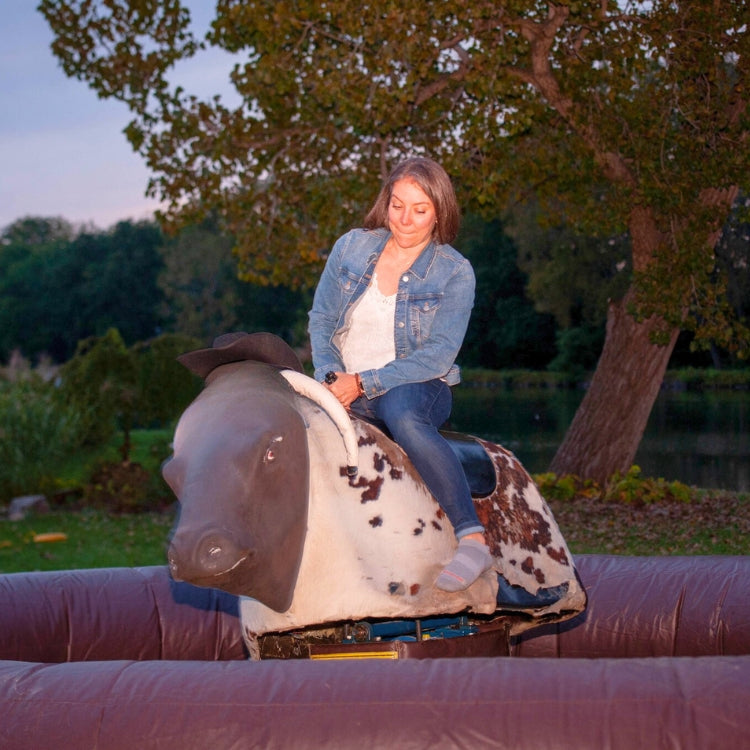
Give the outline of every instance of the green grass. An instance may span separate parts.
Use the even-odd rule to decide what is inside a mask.
[[[572,553],[616,554],[629,555],[750,555],[750,494],[721,491],[691,490],[690,500],[682,501],[672,499],[655,502],[614,502],[596,498],[577,497],[569,500],[552,500],[549,504]]]
[[[0,521],[0,573],[108,567],[134,567],[166,564],[166,542],[174,517],[173,512],[132,514],[113,516],[102,510],[86,510],[78,511],[55,510],[44,514],[34,514],[21,521]],[[64,541],[34,542],[34,536],[47,533],[63,533],[67,537]]]
[[[691,501],[638,504],[604,502],[589,498],[550,501],[550,505],[573,554],[672,555],[750,555],[750,494],[717,493],[696,493]],[[75,511],[56,509],[18,522],[0,521],[0,573],[42,570],[53,570],[166,564],[166,541],[175,516],[173,511],[121,515],[90,509]],[[66,541],[34,542],[34,535],[55,532],[67,534]]]
[[[562,483],[547,486],[543,477],[538,478],[572,554],[674,555],[750,554],[750,494],[700,490],[683,486],[681,492],[666,491],[673,487],[651,480],[629,476],[624,491],[615,497],[592,493],[588,489]],[[51,512],[30,515],[20,522],[0,518],[0,573],[108,567],[131,567],[166,564],[166,544],[175,515],[175,509],[118,515],[102,508],[79,508],[54,503]],[[78,455],[59,470],[60,486],[80,487],[101,459],[119,460],[119,440],[115,441],[101,449]],[[157,475],[172,434],[171,430],[141,431],[134,432],[132,458]],[[59,541],[34,541],[37,534],[63,533],[66,539]]]
[[[52,503],[51,512],[31,514],[23,521],[11,521],[0,518],[0,573],[78,569],[97,567],[131,567],[166,564],[166,548],[168,535],[176,512],[172,510],[127,514],[116,514],[101,508],[75,508],[75,499],[61,504]],[[80,452],[55,468],[56,484],[61,491],[81,488],[89,479],[94,469],[103,461],[121,461],[119,434],[105,446]],[[131,460],[140,463],[154,476],[158,476],[160,464],[168,455],[173,429],[135,430],[132,434]],[[33,541],[36,535],[49,533],[65,534],[66,539],[59,541]],[[164,485],[164,496],[169,496],[168,488]]]

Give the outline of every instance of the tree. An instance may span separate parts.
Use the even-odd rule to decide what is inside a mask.
[[[114,96],[126,102],[135,116],[126,133],[154,172],[149,191],[168,202],[167,220],[189,221],[215,210],[235,234],[245,275],[272,282],[311,283],[334,234],[358,219],[388,167],[406,153],[431,153],[455,176],[465,202],[494,212],[532,193],[545,211],[588,235],[613,236],[627,229],[631,239],[633,282],[621,299],[610,301],[604,347],[590,387],[550,468],[603,480],[631,465],[680,328],[693,329],[698,345],[716,341],[736,351],[748,349],[748,328],[731,315],[725,292],[726,282],[713,254],[717,236],[747,175],[749,165],[747,92],[750,79],[749,0],[720,3],[656,0],[628,3],[450,0],[441,3],[399,2],[221,0],[207,41],[238,55],[231,79],[244,102],[233,109],[217,99],[202,102],[169,83],[169,68],[201,46],[189,33],[189,16],[177,0],[155,3],[42,0],[40,7],[55,33],[53,48],[67,73],[87,81],[102,96]]]
[[[209,343],[219,333],[236,329],[238,323],[237,312],[238,301],[236,271],[232,263],[232,239],[223,235],[214,227],[205,225],[198,227],[187,227],[165,243],[161,250],[164,266],[159,278],[159,286],[164,296],[163,310],[173,329],[183,334]]]
[[[131,447],[131,432],[134,425],[138,397],[137,370],[134,353],[127,349],[119,332],[113,328],[100,337],[93,337],[80,341],[74,357],[64,364],[60,371],[61,391],[66,403],[73,405],[79,414],[82,443],[89,445],[101,444],[111,437],[118,428],[123,432],[123,443],[121,450],[123,460],[128,460]]]
[[[476,278],[475,305],[461,352],[461,362],[467,366],[482,367],[490,369],[517,368],[537,368],[546,366],[554,355],[554,322],[550,315],[535,312],[532,302],[526,297],[527,276],[519,270],[517,263],[517,248],[508,236],[502,223],[498,220],[486,222],[472,215],[464,218],[457,244],[472,263]]]
[[[73,226],[66,220],[61,217],[43,217],[27,216],[16,221],[6,227],[2,232],[0,244],[4,246],[15,245],[24,247],[41,246],[72,240],[75,234]]]
[[[538,312],[552,314],[559,328],[556,337],[557,354],[549,364],[550,369],[581,379],[594,369],[604,342],[604,324],[610,299],[622,299],[632,280],[629,238],[625,235],[610,237],[590,237],[579,234],[563,224],[555,224],[542,214],[536,202],[530,202],[525,206],[514,208],[507,230],[518,246],[518,265],[528,275],[527,292]]]
[[[28,354],[50,352],[51,330],[62,325],[69,325],[68,321],[60,324],[60,312],[51,301],[45,280],[50,268],[70,244],[74,236],[73,227],[61,218],[26,217],[15,222],[4,229],[0,241],[0,357],[5,360],[13,349],[19,349]]]
[[[237,271],[237,263],[232,253],[233,239],[221,232],[215,221],[209,219],[200,226],[185,227],[173,238],[165,243],[161,250],[164,266],[159,278],[159,286],[164,295],[164,315],[173,330],[209,343],[219,334],[234,330],[274,332],[293,345],[300,344],[295,329],[306,315],[311,300],[305,300],[305,295],[282,286],[265,286],[239,281]]]
[[[121,221],[108,231],[94,236],[99,242],[99,251],[86,268],[80,302],[90,313],[91,319],[96,321],[95,334],[102,335],[111,328],[116,327],[127,345],[157,335],[161,325],[159,310],[162,297],[156,281],[163,264],[158,250],[164,241],[158,225],[150,221]],[[85,242],[86,235],[79,237],[78,242]]]
[[[739,315],[750,316],[750,222],[741,220],[740,211],[750,209],[750,198],[743,196],[725,228],[717,248],[717,256],[725,268],[728,278],[728,295],[733,307],[737,310]]]
[[[107,232],[91,229],[75,232],[61,219],[35,218],[20,219],[5,230],[0,248],[0,356],[6,357],[12,349],[19,348],[29,355],[48,354],[60,363],[72,356],[79,340],[103,333],[115,326],[128,344],[152,337],[159,326],[158,312],[162,295],[157,286],[157,277],[162,264],[158,249],[162,242],[161,230],[152,222],[121,222]]]
[[[506,230],[518,247],[518,266],[528,277],[528,292],[538,311],[552,314],[562,329],[579,326],[598,326],[605,321],[609,299],[621,299],[632,281],[632,270],[630,266],[630,244],[626,235],[607,237],[592,237],[579,234],[564,224],[553,224],[542,214],[536,202],[514,209]]]

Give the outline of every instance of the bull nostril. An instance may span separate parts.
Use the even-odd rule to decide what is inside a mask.
[[[176,580],[180,580],[180,565],[174,551],[170,548],[167,555],[167,561],[171,577],[172,576]]]
[[[222,572],[234,566],[242,556],[236,545],[230,539],[213,535],[204,539],[199,543],[197,551],[197,558],[198,564],[206,570],[206,572],[217,573]]]
[[[232,569],[251,552],[245,548],[241,548],[229,535],[212,530],[203,534],[194,532],[175,535],[168,548],[167,559],[171,575],[176,580],[195,581],[210,576],[219,576]]]

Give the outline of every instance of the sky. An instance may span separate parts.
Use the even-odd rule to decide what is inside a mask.
[[[142,158],[133,152],[122,131],[131,119],[126,105],[113,100],[101,100],[84,82],[67,78],[50,49],[52,34],[43,16],[36,10],[37,0],[3,0],[0,27],[0,231],[18,219],[28,216],[64,218],[73,224],[107,229],[121,220],[149,218],[157,206],[156,201],[145,196],[149,173]],[[219,93],[226,87],[228,64],[226,55],[217,52],[185,66],[180,75],[186,90],[207,97]],[[215,4],[206,0],[195,0],[186,4],[193,7],[193,25],[202,30],[207,28]]]

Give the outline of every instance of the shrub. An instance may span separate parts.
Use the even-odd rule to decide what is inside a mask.
[[[40,376],[33,375],[12,383],[0,383],[0,496],[9,499],[16,495],[50,491],[55,488],[54,472],[56,463],[75,452],[81,441],[81,425],[75,408],[61,398],[54,385],[44,382]]]
[[[142,512],[160,509],[172,502],[168,489],[158,473],[148,470],[139,463],[128,461],[117,462],[103,461],[93,472],[89,482],[85,486],[83,492],[83,503],[88,507],[103,508],[112,512],[123,513]]]
[[[693,496],[692,489],[680,481],[667,481],[662,478],[642,478],[640,466],[634,465],[624,474],[616,473],[610,479],[604,489],[592,480],[585,480],[573,475],[558,476],[553,473],[537,474],[534,478],[543,496],[551,500],[572,501],[578,498],[597,498],[603,501],[628,504],[639,506],[663,502],[690,502]]]
[[[164,334],[147,342],[138,343],[132,347],[137,371],[137,425],[144,428],[166,425],[175,420],[196,396],[202,387],[202,381],[177,361],[177,356],[187,351],[198,348],[199,343],[196,339],[178,334]]]
[[[543,497],[556,500],[571,501],[578,497],[595,497],[601,495],[601,489],[597,483],[592,480],[584,480],[573,474],[558,476],[553,473],[549,472],[533,476]]]
[[[633,465],[625,475],[617,473],[611,477],[604,495],[605,501],[626,503],[637,505],[644,505],[668,501],[685,502],[690,502],[692,495],[690,488],[686,485],[678,481],[668,481],[661,478],[642,478],[640,466]]]
[[[125,433],[125,445],[127,449],[129,432],[132,427],[136,395],[136,372],[132,354],[127,349],[117,329],[110,329],[105,336],[89,338],[79,342],[75,356],[61,368],[61,391],[68,402],[76,408],[81,422],[84,442],[89,445],[103,444],[121,427]]]

